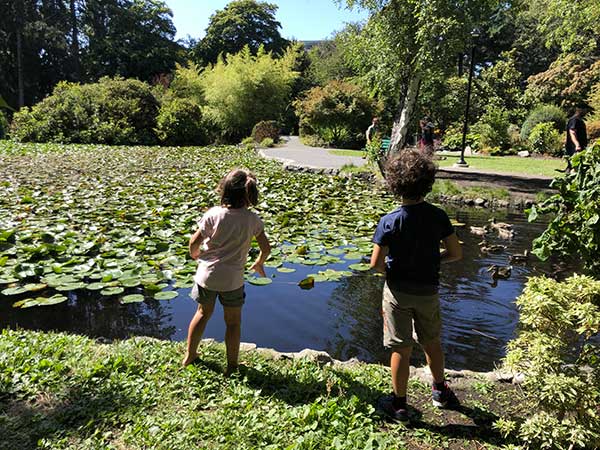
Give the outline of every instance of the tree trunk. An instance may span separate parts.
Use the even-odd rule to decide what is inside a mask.
[[[395,118],[392,130],[390,146],[390,154],[403,148],[406,142],[409,124],[413,114],[421,80],[421,76],[419,74],[415,74],[410,80],[404,96],[402,99]]]
[[[24,82],[23,59],[23,46],[22,42],[23,24],[23,0],[17,0],[16,5],[16,46],[17,68],[18,96],[18,109],[22,108],[25,104],[24,99]]]
[[[79,81],[81,77],[80,68],[79,51],[80,53],[78,38],[77,9],[76,11],[76,0],[70,0],[71,33],[72,37],[71,48],[71,52],[73,68],[73,77],[75,81]]]

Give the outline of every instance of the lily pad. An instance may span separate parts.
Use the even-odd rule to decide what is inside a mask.
[[[0,278],[0,285],[4,285],[14,283],[20,281],[16,278],[8,277],[10,278]]]
[[[370,270],[370,265],[365,263],[355,263],[357,264],[352,264],[347,267],[350,269],[356,271],[366,271]]]
[[[296,271],[297,270],[293,268],[283,267],[279,267],[277,270],[277,272],[284,273],[292,273]]]
[[[47,306],[62,303],[68,300],[66,296],[58,294],[51,297],[44,297],[30,298],[19,301],[14,303],[12,307],[19,308],[27,308],[35,306]]]
[[[356,252],[350,252],[345,255],[344,256],[345,259],[352,260],[358,260],[362,259],[363,255],[362,253]]]
[[[124,288],[122,287],[109,287],[100,291],[100,294],[104,296],[109,296],[116,295],[120,294],[124,292]]]
[[[154,299],[157,300],[169,300],[173,299],[179,295],[176,291],[162,291],[154,294]]]
[[[139,294],[132,294],[124,296],[120,299],[120,303],[124,304],[133,303],[143,302],[145,298],[144,297],[143,295]]]
[[[12,296],[21,294],[27,292],[27,289],[23,286],[16,286],[18,287],[13,287],[7,288],[1,291],[0,293],[7,296]]]
[[[298,285],[301,289],[308,290],[314,288],[315,282],[314,278],[312,277],[307,277],[299,282]]]
[[[264,277],[252,277],[248,279],[248,283],[259,286],[263,286],[268,285],[272,283],[272,279]]]
[[[97,282],[94,282],[87,284],[86,289],[90,290],[95,291],[101,290],[107,287],[107,284],[105,283]]]
[[[85,288],[86,284],[82,282],[75,282],[73,283],[62,284],[60,285],[55,287],[55,289],[62,292],[67,291],[72,291]]]

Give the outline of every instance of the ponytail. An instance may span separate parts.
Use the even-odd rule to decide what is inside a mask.
[[[220,182],[218,186],[218,191],[221,197],[221,205],[226,207],[235,209],[247,206],[252,206],[258,204],[258,190],[256,177],[249,171],[241,169],[234,169],[225,176]]]

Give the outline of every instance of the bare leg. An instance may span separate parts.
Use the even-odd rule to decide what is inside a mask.
[[[444,380],[444,356],[441,345],[441,341],[437,339],[422,346],[426,356],[426,359],[433,377],[435,383],[442,383]]]
[[[197,349],[205,329],[206,325],[214,310],[214,303],[211,305],[203,305],[199,304],[198,308],[189,325],[188,331],[187,346],[186,354],[182,362],[182,366],[187,366],[197,358]]]
[[[225,341],[226,347],[228,372],[236,370],[238,366],[238,360],[240,343],[241,327],[241,314],[242,306],[237,307],[224,307],[224,318],[226,325]]]
[[[394,348],[391,355],[390,365],[392,377],[392,383],[394,394],[398,397],[405,397],[407,392],[407,387],[410,371],[410,358],[412,350],[412,346]]]

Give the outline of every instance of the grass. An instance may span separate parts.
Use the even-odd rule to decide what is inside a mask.
[[[506,200],[510,199],[510,194],[507,189],[484,186],[463,186],[451,181],[443,179],[437,179],[433,186],[432,192],[428,195],[435,199],[441,195],[450,196],[458,195],[463,198],[470,199],[482,198],[489,201],[496,199]]]
[[[366,153],[362,150],[355,150],[339,149],[335,149],[333,150],[329,150],[328,153],[338,156],[362,157]]]
[[[4,330],[0,341],[0,449],[182,449],[197,448],[220,449],[356,449],[360,448],[405,449],[495,449],[507,443],[491,426],[501,414],[513,418],[527,410],[517,388],[500,383],[495,389],[483,389],[480,381],[473,389],[465,379],[458,379],[453,386],[464,405],[461,411],[441,411],[430,406],[430,388],[424,383],[412,379],[409,388],[412,422],[408,426],[386,422],[377,413],[373,405],[381,394],[389,392],[389,369],[378,365],[357,364],[349,366],[321,365],[305,360],[276,360],[260,351],[242,352],[242,372],[229,378],[223,376],[224,349],[222,344],[206,343],[201,346],[201,363],[184,369],[179,367],[184,344],[138,338],[102,345],[89,338],[62,334]]]

